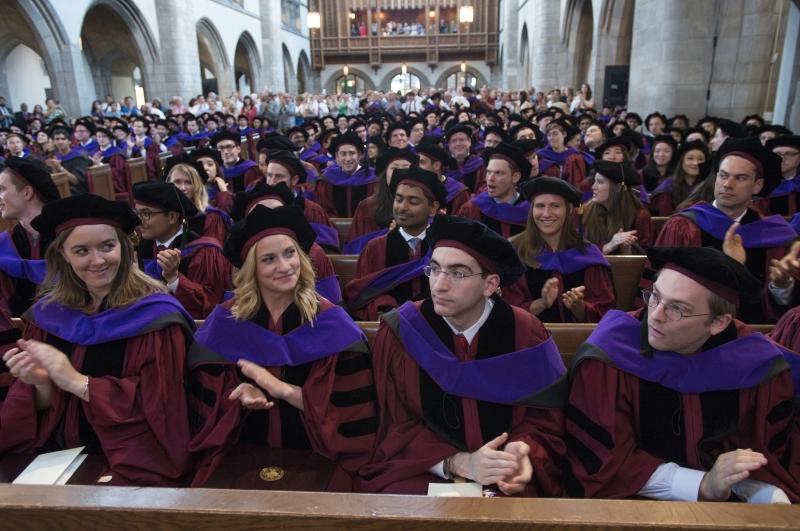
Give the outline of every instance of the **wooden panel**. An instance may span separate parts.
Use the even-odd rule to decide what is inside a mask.
[[[544,323],[547,330],[551,333],[560,353],[564,356],[572,357],[579,347],[597,326],[595,324],[561,323]]]
[[[58,190],[61,198],[65,198],[70,196],[71,194],[70,190],[71,176],[68,172],[59,172],[51,174],[52,179]]]
[[[347,283],[354,278],[355,278],[358,255],[351,255],[331,254],[328,255],[331,260],[340,284],[343,290]]]
[[[646,256],[641,255],[627,256],[608,256],[606,257],[611,265],[616,301],[616,308],[620,310],[627,311],[633,309],[633,304],[637,291],[646,260]]]
[[[88,179],[89,191],[110,200],[114,200],[115,196],[111,167],[107,164],[91,166],[88,170]]]
[[[349,232],[352,222],[352,218],[330,218],[330,220],[339,233],[339,238],[340,246],[344,247],[344,244],[348,242],[348,236]]]
[[[449,498],[329,493],[116,487],[0,485],[0,510],[3,516],[3,527],[9,529],[72,529],[81,530],[97,528],[174,529],[246,529],[389,530],[427,529],[437,531],[535,529],[562,530],[593,529],[608,530],[649,528],[727,530],[796,529],[800,516],[800,507],[759,505],[736,503],[661,502],[647,501],[496,498]]]
[[[661,217],[655,216],[651,218],[652,230],[653,235],[656,237],[659,235],[663,226],[669,218],[667,217]]]
[[[145,159],[141,157],[128,159],[127,163],[130,177],[130,185],[132,190],[133,185],[139,182],[146,182],[149,178]]]
[[[250,160],[249,147],[249,142],[246,136],[242,136],[240,143],[240,158],[243,160]]]
[[[157,171],[158,175],[162,175],[166,160],[172,156],[172,152],[168,151],[160,154],[157,160]]]
[[[357,324],[366,335],[370,345],[372,347],[380,325],[380,321],[358,321]]]

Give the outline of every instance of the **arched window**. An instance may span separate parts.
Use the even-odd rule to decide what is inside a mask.
[[[409,72],[405,74],[399,73],[392,78],[390,82],[390,88],[392,92],[397,92],[404,94],[411,90],[419,90],[421,87],[421,81],[419,77]]]
[[[459,88],[457,87],[469,86],[473,88],[477,88],[477,76],[473,73],[467,70],[466,72],[459,71],[452,74],[446,79],[446,89],[449,90]]]
[[[336,93],[340,94],[344,93],[353,94],[359,93],[363,94],[366,89],[365,79],[352,73],[346,76],[342,75],[336,79],[335,84]]]

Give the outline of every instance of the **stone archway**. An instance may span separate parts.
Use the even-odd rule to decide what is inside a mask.
[[[594,28],[592,0],[571,0],[567,7],[565,19],[564,32],[567,49],[568,74],[565,80],[567,84],[576,87],[589,80],[592,64],[594,37]]]
[[[519,84],[519,88],[525,88],[531,84],[531,57],[527,23],[524,23],[521,35],[521,40],[519,49],[521,69]]]
[[[149,29],[135,6],[128,2],[113,2],[105,0],[98,0],[84,13],[80,43],[83,52],[84,64],[91,73],[96,99],[102,99],[109,94],[119,101],[128,96],[133,97],[138,104],[145,103],[139,99],[145,99],[153,68],[153,63],[157,57],[156,47]]]
[[[282,51],[283,66],[284,78],[284,91],[290,94],[297,94],[297,80],[290,52],[285,44],[282,44]]]
[[[212,91],[224,98],[228,96],[234,89],[232,68],[222,39],[216,27],[210,19],[203,17],[196,23],[202,85],[204,96]]]
[[[261,88],[262,83],[260,79],[261,67],[261,62],[255,42],[249,32],[245,31],[240,36],[238,40],[234,56],[234,74],[236,82],[236,88],[239,92],[246,93],[258,92]]]
[[[389,71],[383,78],[378,86],[380,90],[389,91],[392,79],[397,75],[402,73],[402,69],[400,66]],[[407,73],[415,76],[419,79],[421,88],[426,88],[432,86],[427,76],[421,71],[411,66],[407,66]]]
[[[460,64],[444,70],[437,80],[435,86],[439,89],[444,89],[448,88],[447,81],[452,75],[462,73]],[[483,86],[490,86],[484,75],[476,69],[467,66],[465,72],[465,73],[475,77],[476,81],[475,90]]]
[[[300,94],[310,91],[310,62],[306,53],[305,50],[302,50],[298,59],[297,74],[297,93]]]

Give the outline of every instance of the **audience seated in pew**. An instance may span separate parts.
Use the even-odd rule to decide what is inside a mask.
[[[364,143],[361,138],[353,133],[348,133],[334,137],[331,141],[330,148],[337,163],[326,168],[320,176],[315,189],[317,200],[330,216],[339,217],[352,217],[359,203],[373,193],[376,183],[376,177],[373,169],[360,166],[359,161],[364,149]]]

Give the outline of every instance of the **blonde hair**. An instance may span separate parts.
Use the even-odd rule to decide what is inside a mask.
[[[84,282],[77,275],[62,254],[64,243],[75,228],[70,228],[57,235],[45,254],[47,269],[46,278],[38,288],[37,299],[47,297],[46,303],[55,302],[73,309],[89,313],[94,310],[92,298]],[[118,270],[112,284],[111,289],[105,300],[108,308],[122,308],[130,305],[147,295],[167,292],[165,286],[150,277],[140,270],[134,261],[134,246],[131,238],[120,229],[115,227],[115,231],[121,248],[121,258]]]
[[[197,170],[191,165],[184,163],[179,163],[172,168],[167,178],[168,182],[172,182],[171,178],[176,170],[179,170],[192,179],[193,191],[194,189],[193,196],[189,198],[201,214],[203,213],[209,205],[209,198],[204,184]]]
[[[256,315],[263,302],[257,279],[256,243],[248,251],[242,267],[235,272],[233,281],[235,301],[231,309],[232,314],[236,320],[245,320],[250,319]],[[297,242],[292,239],[293,245],[298,255],[300,263],[299,278],[293,294],[293,301],[300,311],[301,323],[308,322],[313,325],[313,321],[318,311],[318,301],[315,286],[315,273],[312,265],[308,257],[300,248]]]

